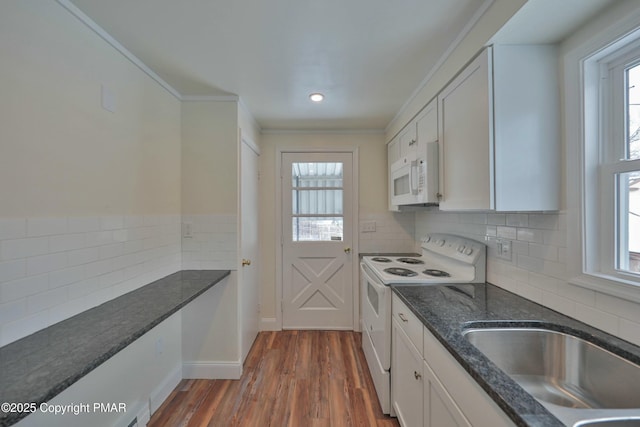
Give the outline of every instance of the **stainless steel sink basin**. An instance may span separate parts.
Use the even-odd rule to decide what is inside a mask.
[[[495,364],[538,400],[563,407],[586,409],[623,409],[640,408],[640,367],[600,347],[578,337],[546,329],[520,328],[479,328],[466,330],[462,333],[467,339]]]

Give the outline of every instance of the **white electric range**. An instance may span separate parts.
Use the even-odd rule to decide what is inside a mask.
[[[451,283],[484,283],[486,278],[486,246],[482,243],[455,235],[430,233],[421,240],[422,256],[366,256],[362,258],[361,269],[362,346],[369,367],[382,409],[385,414],[391,413],[391,358],[391,292],[390,285],[398,284],[424,286]]]

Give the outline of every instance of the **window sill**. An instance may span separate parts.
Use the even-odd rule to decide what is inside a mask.
[[[584,273],[570,278],[569,283],[578,286],[612,296],[635,302],[640,303],[640,282],[622,279],[614,276],[600,273]]]

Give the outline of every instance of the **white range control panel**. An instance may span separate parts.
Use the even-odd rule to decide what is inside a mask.
[[[486,246],[482,243],[459,236],[447,234],[431,233],[424,236],[421,240],[421,245],[423,249],[470,264],[476,264],[479,259],[485,257]]]

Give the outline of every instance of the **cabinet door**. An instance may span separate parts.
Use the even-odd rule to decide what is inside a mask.
[[[423,348],[424,358],[428,369],[423,369],[425,380],[431,381],[433,385],[429,390],[437,390],[438,399],[430,398],[430,402],[435,402],[432,407],[434,413],[430,415],[432,421],[431,426],[450,425],[445,423],[440,424],[434,420],[452,418],[459,425],[466,426],[470,425],[469,420],[473,421],[473,426],[514,427],[515,425],[503,411],[471,376],[461,367],[457,361],[429,330],[425,326],[424,331]],[[445,408],[448,415],[444,412]]]
[[[399,207],[392,204],[393,180],[391,171],[393,163],[400,159],[400,148],[399,137],[396,137],[388,143],[387,148],[388,164],[387,175],[388,177],[387,182],[388,186],[387,190],[388,196],[388,209],[391,211],[399,211]]]
[[[422,377],[423,361],[422,357],[406,335],[398,325],[397,321],[393,318],[392,341],[392,364],[391,368],[392,390],[392,404],[401,426],[406,427],[419,427],[423,425],[423,382]]]
[[[440,109],[440,135],[441,153],[440,176],[442,199],[440,203],[440,210],[485,210],[494,208],[493,195],[493,121],[491,105],[491,72],[490,49],[486,49],[465,68],[441,93],[438,98]]]
[[[400,157],[406,157],[410,161],[415,158],[417,140],[416,129],[416,123],[413,119],[399,134],[400,152]]]
[[[416,119],[416,126],[417,152],[422,153],[426,151],[426,143],[438,141],[438,124],[437,103],[437,99],[434,99],[423,109]]]
[[[471,427],[471,425],[462,413],[444,387],[437,378],[430,368],[428,364],[424,362],[423,372],[424,378],[424,427]]]

